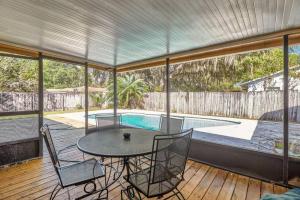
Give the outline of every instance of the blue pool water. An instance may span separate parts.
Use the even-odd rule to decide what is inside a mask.
[[[158,130],[159,128],[160,119],[160,115],[141,114],[131,113],[121,114],[121,124],[133,127],[146,129],[149,130]],[[229,125],[240,124],[237,122],[222,120],[203,118],[184,117],[184,124],[183,129],[196,128],[210,127],[217,126],[225,126]],[[95,114],[91,115],[89,115],[89,118],[93,119],[95,118]]]

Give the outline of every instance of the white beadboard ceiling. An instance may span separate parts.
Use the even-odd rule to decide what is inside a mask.
[[[42,49],[68,54],[111,65],[118,65],[155,57],[163,55],[235,40],[292,28],[300,27],[300,0],[0,0],[0,40]]]

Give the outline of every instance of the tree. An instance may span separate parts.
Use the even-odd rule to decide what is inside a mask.
[[[234,55],[220,58],[215,58],[186,63],[172,65],[171,68],[170,78],[171,84],[171,89],[174,91],[197,92],[200,91],[222,91],[233,90],[235,86],[233,85],[238,81],[238,77],[235,75],[234,71],[236,71],[235,61],[238,56]]]
[[[171,91],[197,92],[202,91],[235,91],[242,89],[237,87],[239,83],[269,75],[283,69],[283,52],[280,47],[271,49],[235,55],[226,56],[172,65],[170,68]],[[28,92],[37,91],[38,85],[38,65],[37,61],[33,60],[4,57],[0,57],[0,90],[5,91]],[[84,68],[80,66],[47,60],[44,60],[44,84],[45,88],[72,88],[79,87],[84,85]],[[165,67],[158,67],[119,74],[122,77],[127,75],[142,80],[147,87],[147,91],[152,92],[160,92],[165,91]],[[89,86],[98,87],[106,87],[111,81],[112,73],[98,70],[89,70],[88,77]],[[289,67],[300,65],[299,46],[289,48]],[[299,77],[290,72],[291,77]]]
[[[143,79],[137,78],[133,75],[123,75],[125,76],[118,77],[117,80],[117,89],[118,105],[123,108],[141,108],[143,105],[143,98],[145,93],[148,92],[149,88],[145,83]],[[107,101],[111,103],[112,103],[114,94],[113,91],[114,91],[113,86],[114,88],[113,82],[111,81],[108,86]]]
[[[15,58],[11,57],[4,57],[0,56],[0,91],[3,92],[37,92],[38,88],[38,65],[37,61],[33,60]]]
[[[68,88],[72,88],[79,87],[84,85],[84,67],[66,63],[52,61],[50,60],[44,60],[44,84],[45,88],[49,89],[52,88],[57,89]]]
[[[121,76],[129,75],[130,76],[134,76],[140,79],[143,79],[148,86],[149,88],[149,92],[161,92],[165,90],[165,67],[154,67],[150,68],[147,68],[142,70],[130,71],[125,73],[121,73]]]

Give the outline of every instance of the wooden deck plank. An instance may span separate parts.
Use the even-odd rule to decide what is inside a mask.
[[[248,186],[249,178],[245,176],[239,175],[236,185],[236,187],[235,188],[231,199],[234,200],[245,200],[247,195]]]
[[[261,185],[261,196],[263,196],[265,194],[270,194],[274,193],[273,184],[265,182],[262,182]]]
[[[17,176],[11,179],[6,181],[0,188],[0,193],[4,193],[3,194],[2,196],[7,198],[11,196],[13,198],[16,194],[18,197],[18,193],[26,193],[26,190],[31,190],[33,185],[36,183],[43,184],[49,181],[53,180],[57,180],[57,176],[52,166],[53,165],[49,165],[49,168],[44,168],[36,169],[33,171],[29,172],[22,176]],[[77,158],[75,157],[70,157],[73,158]]]
[[[226,180],[222,188],[222,189],[219,194],[217,200],[230,200],[232,196],[233,192],[235,188],[238,177],[238,175],[237,174],[229,173],[227,176]]]
[[[218,169],[214,168],[211,167],[205,175],[197,186],[192,193],[188,198],[189,199],[202,199],[204,196],[209,187],[216,176],[218,172]]]
[[[190,179],[189,184],[187,184],[182,188],[181,192],[186,199],[188,198],[196,187],[205,175],[209,169],[209,166],[204,165],[202,166],[201,166],[195,175]]]
[[[246,200],[259,200],[261,195],[260,196],[261,181],[251,178],[250,177],[248,189],[247,196]]]
[[[277,185],[274,185],[274,193],[277,194],[285,193],[287,190],[287,188]]]
[[[22,195],[30,194],[36,190],[38,188],[33,186],[37,185],[34,183],[38,183],[38,186],[43,186],[41,185],[48,184],[46,185],[50,184],[48,183],[53,181],[57,182],[57,178],[56,174],[52,173],[52,176],[49,177],[42,180],[36,181],[34,181],[26,185],[19,187],[15,189],[10,190],[9,192],[5,192],[2,196],[2,198],[9,199],[14,199]]]
[[[213,200],[217,199],[218,195],[222,188],[227,176],[228,172],[221,170],[219,170],[215,178],[210,186],[208,190],[203,198],[203,200]]]

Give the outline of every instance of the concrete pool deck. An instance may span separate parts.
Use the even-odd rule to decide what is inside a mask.
[[[248,140],[251,140],[258,122],[258,120],[252,120],[242,119],[230,118],[211,116],[206,116],[186,114],[171,113],[171,115],[176,116],[181,116],[195,118],[199,118],[217,120],[229,121],[237,123],[237,124],[222,126],[211,127],[197,128],[193,129],[196,131],[219,135],[224,136],[231,137]],[[76,112],[74,113],[70,113],[58,114],[48,115],[45,117],[53,120],[57,120],[64,121],[69,124],[73,122],[75,127],[84,126],[84,118],[85,112]],[[161,114],[166,114],[163,112],[158,112],[143,110],[133,110],[121,109],[117,112],[121,114],[125,113],[148,114],[158,115]],[[88,115],[95,114],[113,113],[113,110],[100,110],[96,111],[90,111]],[[95,120],[89,118],[89,125],[95,125]],[[238,131],[240,134],[236,134]]]
[[[171,115],[178,116],[192,117],[208,119],[221,120],[236,122],[237,124],[222,126],[195,128],[194,130],[193,138],[196,139],[226,145],[270,153],[282,154],[281,150],[276,149],[275,146],[276,141],[282,141],[283,135],[283,123],[281,122],[268,121],[244,119],[210,116],[206,116],[186,114],[171,113]],[[45,116],[46,118],[73,126],[77,128],[84,128],[84,112],[73,112],[75,113],[54,114]],[[294,123],[289,123],[289,134],[290,143],[300,144],[300,124]],[[117,113],[155,114],[165,114],[165,112],[159,112],[140,110],[119,109]],[[104,113],[113,113],[112,109],[108,110],[89,111],[89,114]],[[95,120],[91,119],[89,121],[89,126],[95,126]],[[300,155],[298,152],[296,156]]]
[[[177,115],[188,117],[199,117],[209,119],[231,121],[237,123],[232,125],[198,128],[194,129],[193,139],[199,140],[246,149],[247,149],[269,153],[282,154],[282,149],[275,148],[277,142],[277,146],[282,146],[283,134],[283,122],[255,120],[229,118],[223,117],[182,114],[172,113],[172,115]],[[1,127],[0,134],[0,145],[22,139],[28,139],[34,137],[38,137],[38,131],[32,131],[33,123],[37,125],[37,119],[15,119],[11,120],[0,120]],[[84,118],[85,112],[71,112],[73,113],[53,114],[45,115],[45,123],[51,122],[52,123],[61,123],[70,127],[74,130],[81,130],[83,135],[85,122]],[[296,123],[289,123],[289,133],[290,153],[300,158],[300,124]],[[133,110],[119,109],[119,113],[153,114],[164,114],[166,113],[141,110]],[[104,113],[113,113],[113,110],[100,110],[96,111],[90,111],[89,114]],[[89,118],[89,127],[95,127],[95,120]],[[16,122],[22,129],[19,128],[15,130],[10,128],[15,126]]]

